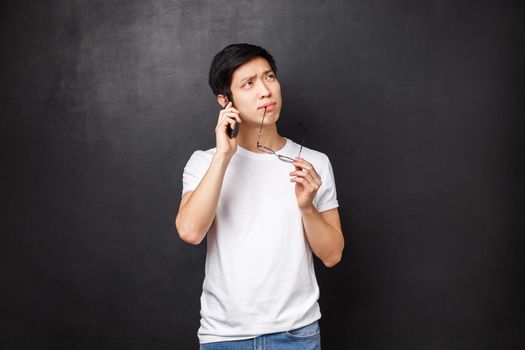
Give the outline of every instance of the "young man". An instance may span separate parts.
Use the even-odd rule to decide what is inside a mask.
[[[209,83],[221,108],[216,128],[216,147],[205,151],[197,150],[192,155],[184,168],[182,198],[176,221],[177,230],[182,240],[197,245],[207,236],[207,254],[201,304],[201,320],[198,335],[201,349],[320,349],[320,330],[318,322],[321,316],[318,303],[319,291],[313,263],[312,252],[329,268],[335,265],[341,260],[344,241],[339,216],[334,176],[330,160],[325,154],[302,146],[278,134],[276,125],[283,104],[274,58],[263,48],[247,44],[235,44],[226,47],[213,58],[209,74]],[[228,127],[235,129],[235,123],[239,123],[237,136],[230,138]]]

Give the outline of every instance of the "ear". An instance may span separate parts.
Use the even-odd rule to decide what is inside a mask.
[[[216,97],[216,98],[219,104],[224,109],[229,102],[228,98],[225,95],[219,94]]]

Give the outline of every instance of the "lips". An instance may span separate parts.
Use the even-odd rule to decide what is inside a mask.
[[[270,102],[257,108],[258,109],[265,108],[276,105],[276,102]]]

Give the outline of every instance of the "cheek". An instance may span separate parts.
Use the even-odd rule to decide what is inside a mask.
[[[279,84],[275,87],[274,92],[274,96],[280,99],[281,99],[281,89]]]
[[[240,113],[241,117],[248,118],[253,112],[254,101],[253,98],[248,98],[250,97],[240,94],[236,96],[235,103],[235,107]]]
[[[247,98],[247,96],[240,94],[239,95],[236,100],[236,105],[235,107],[241,111],[249,108],[250,104],[254,103],[249,101],[251,100]]]
[[[244,95],[241,92],[237,91],[232,91],[233,98],[234,102],[235,108],[238,108],[242,106],[246,103],[245,100],[246,100]]]

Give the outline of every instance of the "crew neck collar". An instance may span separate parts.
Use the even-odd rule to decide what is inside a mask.
[[[242,147],[238,143],[237,150],[235,154],[237,154],[241,156],[259,160],[268,160],[277,159],[276,155],[269,153],[256,153],[248,150]],[[292,153],[293,148],[292,141],[285,137],[284,138],[286,141],[285,145],[279,150],[274,150],[276,154],[284,155],[293,158]]]

